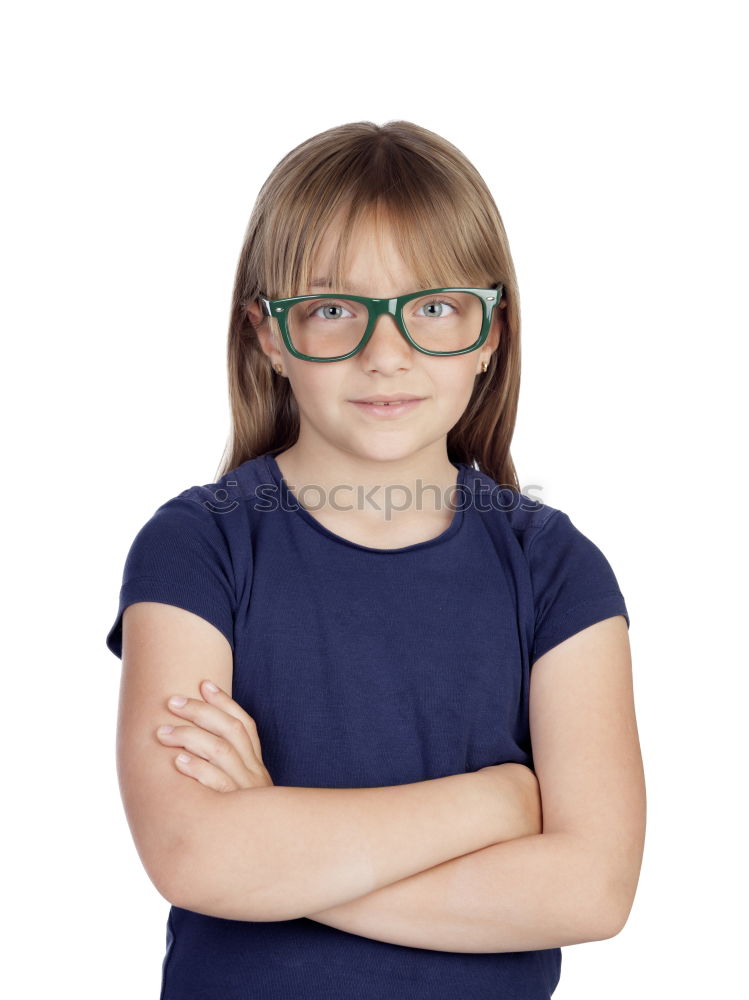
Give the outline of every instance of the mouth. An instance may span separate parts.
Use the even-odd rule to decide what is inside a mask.
[[[419,398],[398,401],[380,402],[370,402],[350,401],[363,412],[376,418],[393,418],[411,412],[417,408],[424,400]]]

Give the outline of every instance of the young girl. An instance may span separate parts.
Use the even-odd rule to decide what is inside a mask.
[[[162,504],[137,534],[127,555],[118,611],[106,644],[123,662],[117,768],[127,817],[145,869],[170,906],[161,1000],[344,998],[539,998],[551,996],[560,976],[561,946],[614,936],[623,927],[633,901],[643,849],[646,798],[634,711],[626,604],[607,558],[564,513],[521,493],[510,451],[519,393],[520,323],[516,277],[501,217],[481,176],[452,144],[421,127],[402,122],[347,124],[315,136],[288,153],[264,184],[249,223],[236,277],[228,350],[233,429],[230,454],[215,482],[190,487]]]

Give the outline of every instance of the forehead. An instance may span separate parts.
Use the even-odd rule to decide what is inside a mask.
[[[485,283],[486,275],[479,263],[480,255],[462,230],[457,234],[451,230],[451,220],[431,211],[425,214],[416,208],[399,210],[397,206],[364,207],[358,211],[348,205],[340,207],[322,226],[310,219],[309,244],[302,249],[287,286],[289,295],[329,292],[359,294],[380,298],[388,298],[420,290],[445,287],[476,287]],[[313,286],[312,279],[323,279]]]
[[[387,222],[377,223],[371,219],[361,219],[348,234],[348,245],[341,260],[341,280],[345,285],[345,289],[357,294],[375,294],[371,290],[372,286],[386,283],[388,287],[405,286],[412,287],[416,279],[397,247],[394,233]],[[317,288],[332,288],[338,285],[334,271],[335,250],[343,234],[339,224],[331,224],[312,259],[310,285]]]

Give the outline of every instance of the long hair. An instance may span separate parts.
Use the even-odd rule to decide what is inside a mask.
[[[228,340],[228,371],[232,429],[216,479],[246,461],[269,451],[284,451],[298,440],[300,414],[288,379],[275,375],[250,320],[246,307],[261,295],[272,299],[308,293],[316,251],[333,219],[341,219],[340,239],[334,251],[331,278],[339,288],[351,234],[359,223],[375,216],[387,220],[400,253],[423,287],[490,287],[499,281],[504,287],[502,307],[495,310],[501,336],[486,373],[477,375],[473,392],[461,418],[447,435],[448,460],[477,467],[503,486],[520,489],[510,449],[516,419],[520,378],[520,313],[516,275],[502,219],[491,194],[477,170],[457,148],[440,136],[409,121],[392,121],[380,126],[367,120],[333,127],[299,144],[279,162],[261,188],[247,227],[235,277]]]

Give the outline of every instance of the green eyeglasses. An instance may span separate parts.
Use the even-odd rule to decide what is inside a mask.
[[[328,362],[345,360],[355,355],[365,347],[372,335],[378,318],[386,314],[392,315],[406,341],[419,352],[433,356],[452,356],[468,353],[480,348],[487,339],[494,309],[502,298],[503,286],[498,283],[491,289],[447,287],[415,292],[389,299],[335,293],[307,295],[271,300],[259,295],[264,314],[277,320],[287,349],[294,356],[305,361]]]

